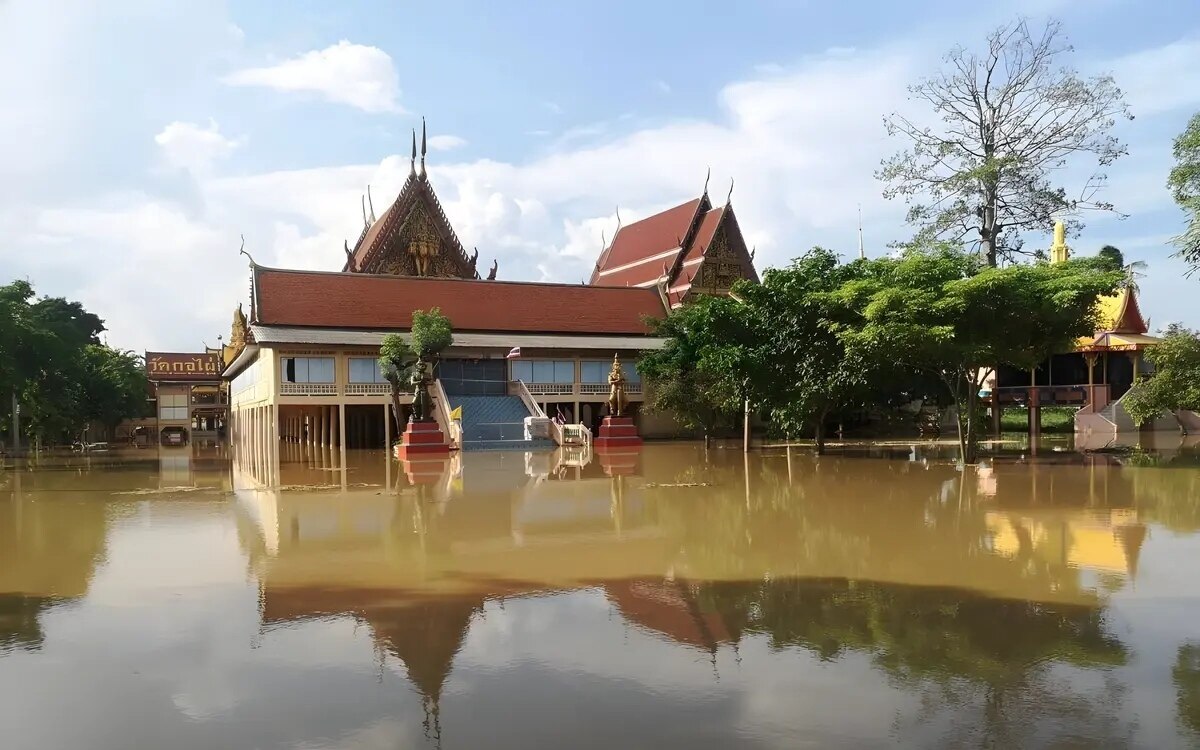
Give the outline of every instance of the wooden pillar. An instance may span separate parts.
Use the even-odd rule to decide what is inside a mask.
[[[1094,388],[1095,384],[1094,371],[1097,358],[1096,354],[1092,352],[1088,352],[1083,355],[1088,369],[1088,387],[1087,394],[1088,404],[1095,413],[1095,393]]]
[[[1140,352],[1136,350],[1130,352],[1130,356],[1133,370],[1132,379],[1132,384],[1137,384],[1139,381],[1139,374]]]

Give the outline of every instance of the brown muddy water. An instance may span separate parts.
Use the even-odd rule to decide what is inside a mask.
[[[0,745],[4,750],[178,748],[858,748],[1190,747],[1200,745],[1200,462],[1189,449],[1115,456],[1047,448],[1034,457],[1017,447],[966,471],[923,445],[860,449],[823,457],[782,449],[751,455],[675,443],[647,446],[639,455],[600,458],[577,454],[469,453],[432,467],[406,468],[376,452],[350,453],[346,471],[336,469],[337,455],[285,445],[268,471],[230,460],[221,449],[162,455],[149,451],[44,460],[0,469]]]

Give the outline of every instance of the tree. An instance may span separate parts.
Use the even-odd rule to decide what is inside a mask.
[[[432,360],[452,344],[453,336],[451,324],[448,318],[436,307],[427,312],[418,310],[413,313],[413,320],[408,342],[399,334],[387,334],[381,344],[379,362],[381,372],[390,384],[393,413],[398,424],[403,422],[400,398],[417,361]]]
[[[1122,251],[1117,247],[1110,245],[1104,245],[1098,253],[1097,257],[1102,260],[1110,270],[1121,270],[1125,268],[1124,257]]]
[[[1127,152],[1125,146],[1108,134],[1118,117],[1131,118],[1120,90],[1109,75],[1084,79],[1060,61],[1073,49],[1061,40],[1061,25],[1053,20],[1036,36],[1022,19],[990,32],[983,55],[957,47],[944,56],[949,69],[910,87],[911,97],[930,105],[941,124],[929,127],[896,113],[884,118],[888,133],[908,139],[911,147],[884,161],[877,176],[886,182],[885,198],[902,196],[909,205],[908,221],[919,228],[918,241],[964,241],[973,234],[987,266],[996,266],[999,257],[1021,252],[1020,231],[1049,227],[1055,214],[1086,208],[1112,211],[1115,207],[1096,198],[1105,176],[1095,171],[1074,199],[1051,179],[1072,157],[1093,156],[1099,170]],[[1068,228],[1077,233],[1080,225],[1074,220]]]
[[[124,418],[144,414],[146,407],[146,376],[144,362],[140,356],[131,351],[124,351],[97,344],[90,344],[84,348],[80,369],[80,416],[85,427],[92,422],[99,423],[112,431]]]
[[[766,359],[764,385],[759,401],[770,409],[773,421],[792,435],[812,425],[818,454],[825,451],[825,425],[831,415],[861,403],[870,385],[868,364],[857,350],[849,349],[838,331],[861,323],[861,315],[844,304],[833,294],[842,284],[859,276],[868,265],[859,263],[843,265],[832,251],[817,246],[785,268],[768,270],[761,284],[740,286],[739,291],[771,353]]]
[[[979,390],[994,367],[1003,364],[1030,369],[1054,352],[1068,350],[1075,339],[1095,332],[1097,296],[1114,292],[1121,279],[1121,273],[1105,270],[1096,259],[1082,258],[1059,264],[1018,265],[979,270],[979,258],[944,245],[928,249],[912,248],[898,259],[884,258],[867,262],[872,266],[862,277],[845,283],[837,294],[862,311],[866,322],[861,328],[843,331],[849,347],[862,349],[867,360],[893,360],[938,377],[957,408],[961,460],[973,464],[977,459],[977,415]]]
[[[1177,163],[1168,176],[1168,185],[1176,202],[1185,212],[1187,223],[1186,229],[1175,241],[1179,256],[1190,266],[1192,273],[1200,269],[1200,112],[1191,118],[1184,132],[1177,137],[1173,146],[1173,154]]]
[[[412,348],[418,357],[427,360],[433,359],[452,344],[452,326],[448,318],[435,307],[427,312],[418,310],[413,313],[411,335]]]
[[[754,374],[764,370],[752,367],[754,344],[741,304],[732,298],[706,296],[671,312],[667,319],[654,323],[654,335],[668,339],[663,349],[642,351],[636,368],[648,382],[649,405],[652,410],[673,412],[686,428],[701,431],[707,445],[712,434],[722,427],[730,426],[741,411]]]
[[[1200,334],[1177,325],[1171,325],[1161,343],[1146,351],[1146,358],[1154,367],[1155,373],[1131,391],[1125,399],[1126,409],[1135,422],[1142,423],[1153,419],[1164,412],[1174,412],[1178,410],[1191,410],[1200,411]]]
[[[408,377],[415,358],[410,347],[400,334],[392,333],[385,335],[380,348],[379,365],[382,375],[386,378],[390,385],[393,414],[398,425],[403,423],[400,395]]]

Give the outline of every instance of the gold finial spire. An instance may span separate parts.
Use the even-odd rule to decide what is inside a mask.
[[[1070,251],[1065,241],[1065,235],[1066,229],[1064,220],[1059,220],[1055,222],[1053,234],[1053,243],[1050,249],[1050,257],[1051,263],[1062,263],[1067,261],[1070,255]]]

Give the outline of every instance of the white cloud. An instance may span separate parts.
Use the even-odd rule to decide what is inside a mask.
[[[671,93],[672,89],[669,83],[661,79],[656,79],[653,84],[656,89],[661,92],[665,94]]]
[[[216,121],[210,118],[208,126],[204,127],[194,123],[176,121],[167,125],[154,139],[161,151],[168,165],[198,173],[206,172],[215,161],[229,157],[237,148],[245,142],[245,138],[231,139],[221,134],[220,129]]]
[[[1163,46],[1140,51],[1117,59],[1110,66],[1117,84],[1125,91],[1127,100],[1135,116],[1146,116],[1184,107],[1194,107],[1200,103],[1200,39],[1193,38],[1179,40]]]
[[[543,106],[551,113],[557,115],[561,115],[564,111],[561,105],[552,101],[544,101]]]
[[[305,92],[317,94],[330,101],[349,105],[368,112],[400,112],[398,76],[391,57],[378,47],[354,44],[343,40],[322,50],[314,50],[272,66],[246,69],[232,73],[222,80],[228,85],[265,87],[285,92]]]
[[[428,138],[428,145],[430,149],[437,151],[446,151],[460,148],[468,144],[465,138],[453,135],[436,135]]]
[[[820,55],[727,85],[719,94],[717,118],[676,120],[631,131],[626,126],[580,141],[549,143],[538,157],[523,161],[429,161],[430,177],[464,246],[479,248],[482,273],[498,258],[501,279],[549,279],[573,283],[589,276],[601,246],[600,233],[612,239],[617,202],[625,222],[697,195],[711,166],[710,196],[718,205],[725,200],[731,176],[737,179],[733,200],[749,244],[757,246],[757,265],[780,264],[818,243],[852,256],[857,248],[857,204],[862,203],[868,255],[883,255],[887,241],[905,236],[902,204],[884,201],[873,175],[881,157],[900,147],[885,136],[879,115],[905,105],[905,86],[920,72],[913,63],[927,52],[890,49]],[[143,348],[181,348],[228,331],[231,308],[247,296],[245,259],[237,255],[238,233],[246,233],[247,248],[260,263],[296,268],[339,269],[344,240],[354,241],[362,230],[360,198],[370,183],[377,214],[393,199],[409,171],[407,152],[379,162],[228,177],[197,176],[198,208],[189,213],[155,195],[110,195],[86,205],[0,208],[0,228],[15,240],[0,250],[0,264],[34,280],[39,292],[71,295],[109,319],[114,344]],[[1136,175],[1114,170],[1109,198],[1136,216],[1122,225],[1095,219],[1077,244],[1088,248],[1148,230],[1131,226],[1138,216],[1162,217],[1170,197],[1148,189],[1158,178],[1148,166],[1131,191],[1151,197],[1136,201],[1125,183]],[[1143,286],[1145,308],[1157,320],[1181,319],[1197,325],[1186,294],[1162,294],[1179,265],[1159,256]],[[1131,169],[1144,156],[1132,143]],[[208,128],[191,126],[202,134],[220,133],[211,122]],[[196,286],[197,269],[204,269],[204,285]]]

